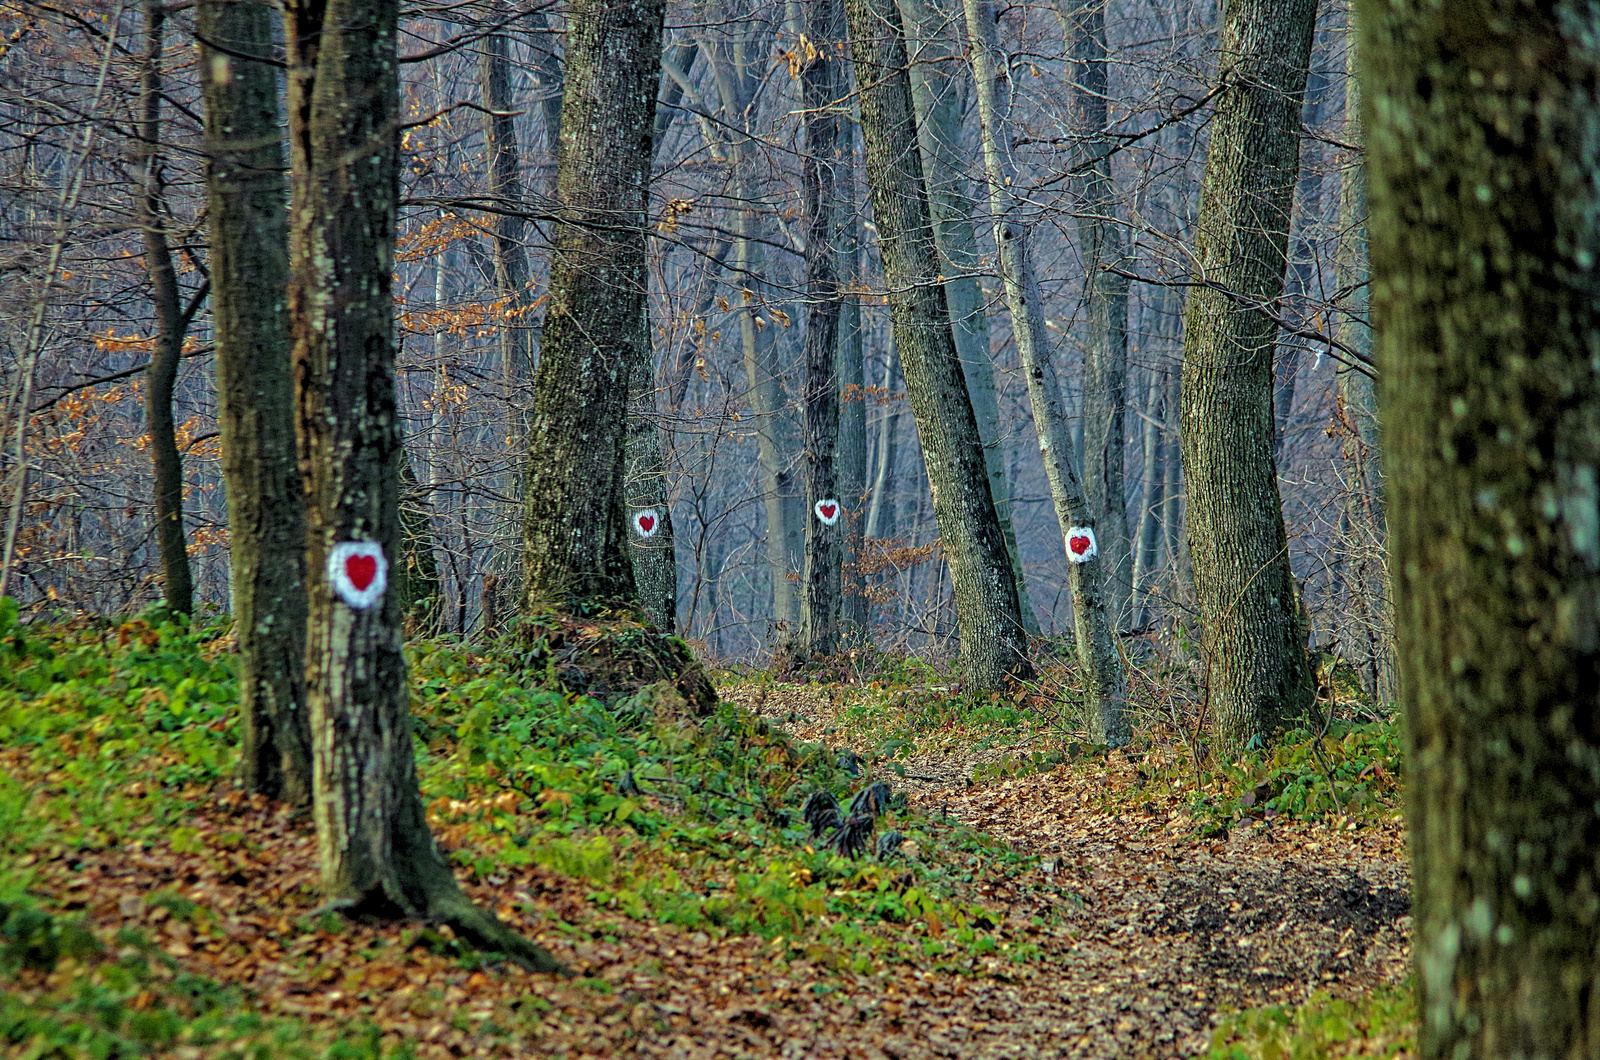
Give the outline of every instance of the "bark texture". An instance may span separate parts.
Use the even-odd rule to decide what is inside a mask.
[[[627,0],[617,5],[581,0],[569,8],[556,195],[560,220],[554,227],[550,288],[535,388],[526,491],[524,607],[543,602],[561,606],[596,599],[638,600],[627,536],[630,532],[624,505],[627,419],[631,382],[652,365],[646,311],[646,212],[653,120],[659,86],[664,0]]]
[[[182,463],[176,440],[172,403],[182,347],[190,316],[183,307],[165,225],[166,212],[161,143],[165,6],[160,0],[144,0],[144,52],[141,83],[139,127],[143,153],[138,213],[145,250],[145,264],[150,281],[157,332],[149,366],[145,373],[145,415],[152,459],[157,544],[162,568],[165,603],[171,612],[188,616],[193,612],[193,580],[187,553],[183,517],[184,484]]]
[[[1110,93],[1104,0],[1073,0],[1070,13],[1073,102],[1080,163],[1087,166],[1077,182],[1081,205],[1078,229],[1087,275],[1086,293],[1088,328],[1083,387],[1083,482],[1104,560],[1104,598],[1114,626],[1125,629],[1131,617],[1132,562],[1125,479],[1126,398],[1128,366],[1129,279],[1113,270],[1127,268],[1127,236],[1122,224],[1111,173],[1108,107]]]
[[[969,187],[970,160],[963,133],[970,86],[963,66],[959,5],[946,0],[896,0],[905,28],[919,141],[936,247],[939,253],[953,335],[983,444],[991,494],[1012,561],[1025,627],[1031,637],[1040,634],[1028,597],[1014,530],[999,405],[986,302],[978,278],[989,269],[977,244],[974,199]]]
[[[632,386],[627,427],[625,501],[631,520],[633,512],[653,508],[659,513],[660,525],[650,539],[630,534],[630,548],[637,589],[646,620],[665,633],[677,633],[677,611],[675,542],[667,464],[662,450],[654,366],[648,360],[637,366]]]
[[[1236,0],[1225,5],[1220,76],[1225,83],[1213,123],[1193,258],[1206,285],[1194,288],[1187,307],[1181,397],[1182,457],[1187,490],[1189,547],[1207,659],[1209,706],[1216,749],[1229,754],[1257,738],[1267,740],[1310,704],[1314,691],[1274,465],[1273,362],[1277,325],[1268,314],[1283,290],[1292,198],[1298,175],[1300,115],[1315,21],[1316,0]]]
[[[891,0],[848,0],[846,6],[859,96],[868,180],[889,295],[892,326],[923,450],[935,511],[954,586],[964,675],[969,688],[978,692],[1002,688],[1009,678],[1032,675],[1011,561],[990,492],[982,444],[952,335],[916,137],[916,123],[899,14]]]
[[[807,308],[804,339],[805,383],[805,443],[808,515],[805,536],[804,607],[800,649],[807,656],[827,656],[838,652],[841,615],[843,542],[851,527],[843,507],[856,505],[855,499],[841,496],[836,464],[840,424],[840,382],[838,368],[838,343],[841,312],[834,203],[838,185],[842,56],[845,28],[838,0],[810,0],[805,9],[805,36],[809,45],[800,71],[803,132],[802,176]],[[817,518],[816,505],[836,504],[832,526]]]
[[[200,0],[195,17],[201,44],[200,72],[205,108],[205,142],[219,429],[228,506],[232,604],[240,661],[243,778],[248,789],[304,807],[311,802],[311,732],[305,699],[304,668],[306,619],[304,498],[295,449],[293,384],[286,292],[289,270],[285,159],[274,57],[277,8],[264,0]]]
[[[1005,189],[1015,186],[1011,163],[1002,146],[1010,141],[1002,125],[997,34],[993,6],[986,0],[963,0],[977,90],[982,145],[992,213],[1008,307],[1027,384],[1039,444],[1066,557],[1072,528],[1095,528],[1095,518],[1073,464],[1072,442],[1045,328],[1043,307],[1029,252],[1029,226],[1024,219],[1013,215],[1016,204]],[[1104,591],[1105,563],[1093,557],[1085,563],[1068,563],[1078,657],[1084,672],[1091,735],[1097,743],[1120,747],[1130,739],[1124,672]]]
[[[1600,192],[1600,13],[1593,4],[1466,0],[1443,7],[1418,0],[1368,1],[1359,6],[1370,169],[1372,275],[1402,688],[1409,746],[1409,805],[1416,906],[1414,949],[1421,993],[1420,1045],[1423,1057],[1600,1057],[1600,713],[1600,379],[1594,363],[1600,344]]]
[[[300,0],[287,6],[293,194],[289,307],[293,340],[302,467],[307,484],[307,563],[310,570],[307,675],[314,753],[314,809],[322,883],[334,904],[356,912],[438,917],[485,949],[501,950],[531,969],[559,970],[553,958],[465,899],[429,831],[415,773],[397,593],[386,592],[374,606],[356,608],[337,596],[325,571],[327,553],[339,541],[376,541],[392,564],[402,550],[399,505],[401,437],[395,401],[392,275],[398,192],[397,0]]]

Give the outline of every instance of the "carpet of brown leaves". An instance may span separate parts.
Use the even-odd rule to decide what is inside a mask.
[[[183,854],[164,848],[62,854],[41,864],[37,889],[57,908],[83,910],[104,939],[131,925],[153,937],[181,968],[245,989],[262,1009],[317,1022],[370,1020],[424,1057],[762,1057],[851,1058],[1178,1056],[1200,1050],[1220,1009],[1303,997],[1315,987],[1349,994],[1402,976],[1407,961],[1408,887],[1397,826],[1338,832],[1307,826],[1273,828],[1210,843],[1190,838],[1174,797],[1140,798],[1135,767],[1121,759],[973,787],[963,782],[972,765],[958,755],[916,764],[912,798],[1040,857],[1040,870],[1009,882],[984,884],[976,897],[1038,943],[1043,957],[1023,966],[991,959],[973,975],[892,966],[867,976],[829,970],[755,936],[721,938],[630,918],[590,902],[586,884],[534,869],[464,883],[469,893],[568,962],[580,978],[564,980],[508,968],[475,969],[450,956],[400,942],[407,925],[327,925],[310,917],[318,905],[310,821],[228,789],[194,790],[187,801],[207,809],[184,824],[194,830]],[[792,688],[762,712],[786,717],[798,736],[815,738],[830,704],[826,698]],[[204,912],[185,920],[146,899],[164,889],[198,902]],[[0,766],[24,780],[29,763],[16,752],[0,752]],[[43,990],[50,984],[25,972],[16,986]],[[1107,810],[1107,790],[1129,792],[1116,810]]]

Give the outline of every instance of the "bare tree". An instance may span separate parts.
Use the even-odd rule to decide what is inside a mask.
[[[248,788],[304,806],[311,802],[311,737],[304,682],[306,617],[304,500],[296,452],[289,324],[286,300],[289,267],[287,199],[278,76],[272,58],[278,14],[272,3],[202,0],[196,8],[196,31],[201,43],[200,74],[205,103],[209,241],[219,425],[228,502],[232,603],[240,659],[243,777]]]
[[[1283,289],[1291,202],[1298,175],[1300,113],[1315,22],[1316,0],[1240,0],[1224,8],[1220,99],[1212,127],[1194,256],[1205,283],[1192,288],[1187,309],[1181,403],[1183,468],[1187,485],[1189,546],[1205,644],[1209,700],[1217,749],[1230,753],[1257,739],[1269,739],[1308,708],[1313,693],[1299,593],[1293,576],[1274,460],[1272,364],[1279,324],[1271,311]]]

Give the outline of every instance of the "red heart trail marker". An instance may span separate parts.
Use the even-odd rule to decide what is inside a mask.
[[[660,516],[657,510],[652,508],[637,512],[634,517],[634,525],[636,533],[642,538],[648,538],[654,535],[660,527]]]
[[[337,596],[353,609],[362,610],[370,608],[378,604],[386,590],[387,572],[387,561],[380,544],[370,539],[337,542],[329,552],[326,571],[329,581]]]
[[[841,513],[841,507],[836,499],[829,498],[818,501],[814,506],[814,513],[820,522],[828,526],[835,525]]]
[[[347,558],[345,562],[346,573],[353,586],[359,591],[364,591],[369,588],[376,576],[378,564],[375,556],[369,555],[352,555]]]
[[[1066,537],[1067,557],[1071,563],[1085,563],[1097,555],[1098,549],[1093,529],[1085,527],[1073,527],[1068,530]]]

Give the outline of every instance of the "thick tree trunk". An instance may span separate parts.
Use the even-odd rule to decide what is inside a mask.
[[[1104,563],[1104,595],[1111,621],[1120,630],[1131,619],[1132,554],[1125,484],[1126,397],[1128,353],[1129,280],[1113,269],[1126,270],[1129,250],[1111,175],[1108,105],[1110,93],[1104,0],[1073,0],[1070,21],[1074,116],[1081,160],[1092,163],[1079,178],[1080,214],[1078,229],[1087,274],[1086,295],[1089,330],[1083,382],[1083,473],[1086,496],[1095,521]]]
[[[651,366],[646,303],[646,214],[653,119],[659,85],[664,0],[627,0],[617,5],[580,0],[569,8],[557,191],[561,221],[555,226],[549,298],[536,383],[526,494],[524,607],[608,598],[637,602],[638,596],[626,535],[632,532],[624,504],[626,420],[632,382]]]
[[[294,442],[294,409],[289,326],[285,297],[289,271],[287,201],[277,75],[271,62],[278,11],[268,0],[200,0],[195,15],[201,46],[200,74],[205,106],[205,142],[219,428],[228,506],[232,604],[240,661],[243,781],[250,790],[306,807],[311,803],[311,734],[304,687],[306,614],[304,497]]]
[[[183,523],[184,478],[181,457],[177,448],[172,403],[183,342],[189,319],[183,308],[165,225],[165,185],[160,148],[165,6],[160,0],[144,0],[145,46],[140,95],[140,129],[143,157],[138,211],[157,327],[150,363],[145,373],[145,415],[152,456],[157,545],[162,565],[165,603],[173,614],[191,615],[193,606],[193,584]]]
[[[969,157],[962,140],[967,90],[959,32],[960,16],[946,0],[896,0],[908,37],[908,54],[919,141],[936,244],[940,255],[953,333],[983,444],[991,492],[1012,563],[1025,625],[1031,637],[1040,633],[1030,604],[1014,530],[988,318],[988,310],[978,277],[989,270],[977,245],[973,201],[968,185]]]
[[[855,499],[842,496],[836,465],[840,423],[840,389],[838,343],[841,308],[834,201],[837,193],[843,76],[840,53],[846,34],[838,0],[810,0],[805,9],[805,36],[810,46],[800,73],[803,134],[802,176],[807,308],[804,333],[807,508],[801,653],[808,657],[828,656],[838,652],[841,615],[843,542],[851,524],[844,507],[854,507]]]
[[[1010,679],[1032,676],[1014,575],[989,486],[983,447],[952,336],[916,139],[916,123],[899,14],[891,0],[848,0],[847,6],[874,216],[879,232],[894,331],[923,451],[937,518],[954,585],[964,672],[969,689],[979,692],[1003,688]]]
[[[1208,692],[1215,747],[1226,755],[1257,738],[1268,740],[1309,706],[1314,693],[1272,453],[1274,438],[1272,373],[1277,323],[1258,307],[1273,307],[1283,290],[1290,211],[1297,178],[1300,115],[1315,20],[1316,0],[1236,0],[1225,7],[1219,75],[1225,84],[1213,122],[1194,257],[1207,286],[1193,288],[1187,308],[1181,402],[1183,469],[1187,487],[1189,547],[1205,643]]]
[[[1422,1057],[1572,1058],[1600,1056],[1600,922],[1594,911],[1600,884],[1600,744],[1595,706],[1600,687],[1600,378],[1594,367],[1600,324],[1596,287],[1600,86],[1600,15],[1591,3],[1466,0],[1443,7],[1417,0],[1365,0],[1359,9],[1371,184],[1373,297],[1408,764]]]
[[[401,439],[395,399],[392,279],[398,192],[397,0],[300,0],[286,6],[293,197],[289,310],[293,336],[301,459],[307,482],[307,563],[310,570],[307,681],[314,745],[314,810],[322,884],[335,905],[355,912],[425,916],[443,920],[484,948],[504,951],[529,968],[559,970],[556,960],[468,901],[429,833],[414,767],[398,595],[384,591],[387,560],[401,554],[399,495]]]
[[[1078,654],[1084,673],[1092,737],[1099,743],[1118,747],[1130,739],[1124,672],[1104,592],[1105,564],[1090,551],[1082,562],[1074,562],[1073,539],[1094,538],[1095,519],[1073,465],[1071,442],[1059,386],[1046,338],[1042,301],[1032,269],[1028,226],[1010,215],[1014,205],[1005,189],[1015,185],[1002,144],[1009,142],[1001,125],[1000,72],[994,60],[998,49],[994,11],[988,0],[963,0],[977,90],[983,152],[1002,273],[1013,329],[1028,386],[1036,431],[1069,570]]]

